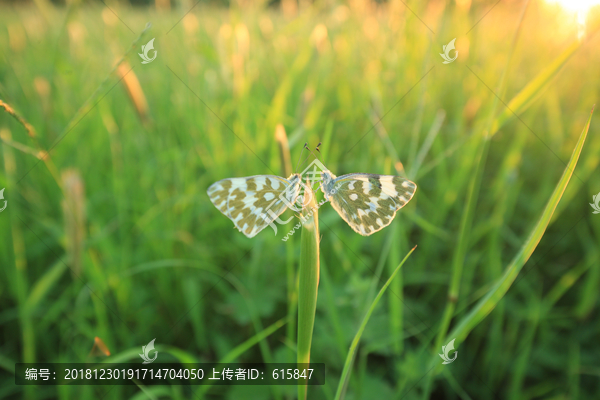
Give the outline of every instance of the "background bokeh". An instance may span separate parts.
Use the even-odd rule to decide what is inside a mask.
[[[543,239],[504,298],[458,347],[458,359],[433,375],[429,362],[442,349],[433,347],[448,302],[455,301],[450,329],[490,290],[531,233],[563,171],[600,91],[598,8],[579,13],[541,1],[472,2],[468,0],[419,2],[319,1],[233,2],[147,1],[0,2],[0,98],[32,126],[29,131],[11,115],[0,110],[0,186],[9,205],[0,215],[0,398],[119,399],[168,398],[295,399],[295,387],[215,387],[202,394],[194,387],[60,387],[26,387],[14,385],[15,362],[87,362],[107,359],[94,343],[99,337],[115,359],[137,362],[140,348],[155,337],[160,361],[194,361],[290,362],[295,360],[296,279],[300,234],[285,242],[280,240],[295,222],[247,239],[210,203],[205,189],[215,181],[230,177],[285,172],[275,134],[285,129],[294,167],[304,143],[321,143],[322,162],[336,175],[355,172],[404,175],[418,183],[417,194],[387,229],[366,238],[354,233],[329,205],[321,207],[321,272],[311,360],[327,364],[326,386],[309,388],[309,399],[333,399],[350,342],[374,296],[407,251],[418,245],[377,307],[362,338],[346,394],[346,399],[595,399],[600,391],[600,218],[588,204],[600,190],[598,118],[596,111],[579,163]],[[546,70],[549,78],[526,104],[508,103]],[[455,37],[458,57],[452,64],[442,64],[442,47]],[[140,46],[153,38],[157,59],[141,65]],[[452,276],[461,285],[456,300],[447,296]],[[52,148],[47,159],[40,161],[43,151]],[[139,37],[149,21],[153,26]]]

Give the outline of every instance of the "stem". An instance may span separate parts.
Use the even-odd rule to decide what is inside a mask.
[[[310,353],[317,301],[317,295],[319,276],[319,242],[318,213],[315,198],[309,185],[305,189],[305,196],[310,198],[307,206],[303,209],[302,214],[304,222],[302,226],[301,237],[301,249],[299,273],[298,314],[298,323],[297,362],[308,364],[301,368],[307,368],[310,361]],[[306,399],[307,393],[307,388],[306,384],[298,383],[298,400]]]

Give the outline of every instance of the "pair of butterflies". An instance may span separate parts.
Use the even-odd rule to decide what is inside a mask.
[[[355,173],[337,177],[327,170],[322,168],[320,188],[333,207],[354,231],[364,236],[369,236],[390,224],[398,211],[411,200],[417,188],[416,184],[399,176]],[[211,185],[207,192],[211,201],[222,213],[233,221],[237,229],[248,237],[252,238],[279,217],[288,207],[297,211],[293,205],[298,199],[302,184],[302,175],[295,173],[286,179],[273,175],[260,175],[245,177],[223,179]]]

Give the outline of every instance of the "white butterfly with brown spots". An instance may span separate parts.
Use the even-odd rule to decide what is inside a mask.
[[[415,183],[399,176],[356,173],[336,177],[316,160],[310,165],[317,164],[321,170],[321,182],[320,187],[324,194],[325,198],[354,231],[364,236],[368,236],[388,226],[394,218],[397,211],[406,205],[413,197],[417,188]],[[223,179],[208,187],[208,194],[211,201],[222,213],[233,221],[236,228],[251,239],[266,227],[272,224],[288,207],[295,211],[300,211],[293,205],[299,200],[303,203],[300,193],[303,175],[295,173],[287,179],[273,175],[259,175],[247,177]],[[309,171],[310,166],[304,171],[313,176],[314,172]]]
[[[245,177],[223,179],[211,185],[207,192],[212,203],[226,216],[233,221],[237,229],[249,238],[253,237],[279,217],[287,207],[292,208],[299,196],[301,180],[300,174],[293,174],[287,179],[273,175],[260,175]]]
[[[354,231],[364,236],[368,236],[382,229],[390,224],[399,209],[403,207],[412,199],[417,188],[415,183],[399,176],[356,173],[336,177],[329,171],[325,170],[321,172],[322,178],[321,187],[326,199],[331,202],[332,206]]]

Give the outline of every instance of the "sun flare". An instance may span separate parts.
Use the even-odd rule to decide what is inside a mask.
[[[553,4],[559,4],[567,10],[572,11],[585,11],[585,14],[591,8],[596,5],[600,5],[600,0],[547,0],[548,3]]]
[[[581,40],[585,36],[585,32],[587,16],[591,8],[595,6],[600,5],[600,0],[545,0],[549,4],[557,4],[566,11],[576,16],[578,27],[578,38]]]

